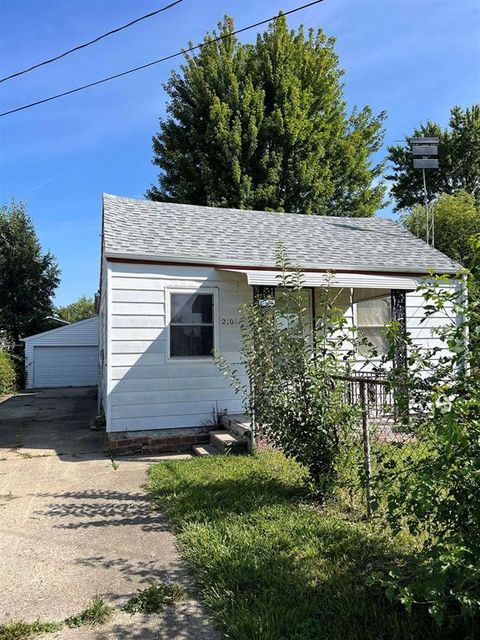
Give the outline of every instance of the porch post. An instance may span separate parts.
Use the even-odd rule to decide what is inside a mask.
[[[398,342],[395,349],[394,360],[395,367],[406,369],[407,365],[407,352],[405,340],[406,334],[406,294],[405,290],[391,289],[391,313],[392,321],[398,323],[399,330],[401,339]]]
[[[398,323],[399,332],[399,336],[394,346],[394,361],[395,377],[400,386],[394,395],[395,399],[395,418],[400,418],[401,421],[407,422],[409,413],[409,403],[408,390],[405,386],[407,382],[407,350],[406,337],[407,331],[406,308],[406,290],[391,289],[391,313],[392,321]]]
[[[261,285],[253,285],[253,298],[254,302],[258,302],[260,300],[270,298],[275,298],[275,286]]]

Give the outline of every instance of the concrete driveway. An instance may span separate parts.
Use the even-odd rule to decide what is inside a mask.
[[[0,586],[2,593],[0,604],[0,624],[21,619],[30,622],[35,620],[54,621],[79,613],[98,593],[116,608],[111,622],[103,626],[65,629],[47,637],[103,640],[124,639],[137,640],[149,638],[211,640],[221,637],[207,622],[200,606],[191,595],[177,606],[168,608],[161,614],[131,616],[120,610],[128,598],[157,579],[168,578],[179,582],[190,590],[189,579],[180,560],[173,535],[159,512],[153,509],[142,487],[150,464],[162,458],[120,458],[115,465],[103,454],[104,434],[89,430],[89,422],[96,412],[95,390],[76,388],[27,392],[0,402]]]

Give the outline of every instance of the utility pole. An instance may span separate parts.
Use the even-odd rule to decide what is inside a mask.
[[[424,199],[423,197],[426,220],[426,242],[433,247],[435,243],[435,227],[434,210],[429,206],[428,196],[426,174],[426,170],[437,169],[439,165],[438,156],[438,147],[439,137],[416,137],[409,140],[410,145],[413,157],[413,165],[414,169],[422,169]]]

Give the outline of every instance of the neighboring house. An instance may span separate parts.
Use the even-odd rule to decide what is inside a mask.
[[[70,322],[59,317],[53,316],[48,316],[47,315],[46,320],[51,325],[48,330],[63,326],[70,324]]]
[[[82,321],[70,324],[66,323],[64,326],[24,338],[25,349],[26,388],[45,387],[92,386],[98,385],[98,315]]]
[[[432,327],[446,319],[432,318],[422,325],[423,298],[414,290],[428,272],[454,275],[460,267],[392,221],[379,218],[346,218],[249,211],[154,202],[104,195],[100,297],[100,399],[105,410],[108,438],[118,442],[142,442],[147,438],[163,443],[165,448],[205,440],[205,433],[213,427],[212,411],[242,412],[241,401],[212,360],[212,350],[217,350],[231,363],[240,364],[241,337],[239,323],[239,307],[279,283],[274,258],[280,240],[290,260],[303,268],[309,312],[314,317],[320,291],[330,280],[349,323],[356,322],[381,351],[384,347],[382,329],[393,313],[396,320],[404,321],[417,344],[433,346]],[[452,280],[450,286],[463,287],[462,280]]]

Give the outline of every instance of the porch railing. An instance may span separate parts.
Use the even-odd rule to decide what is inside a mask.
[[[406,406],[398,401],[400,397],[404,399],[406,391],[404,387],[394,386],[389,381],[375,377],[373,373],[363,373],[349,376],[337,376],[333,378],[343,386],[343,397],[345,402],[358,408],[359,414],[359,426],[358,435],[355,439],[362,456],[363,470],[362,476],[367,516],[371,516],[375,490],[375,486],[380,467],[379,460],[386,457],[399,464],[408,449],[407,445],[415,441],[415,436],[409,426],[409,416],[399,414],[399,406]]]

